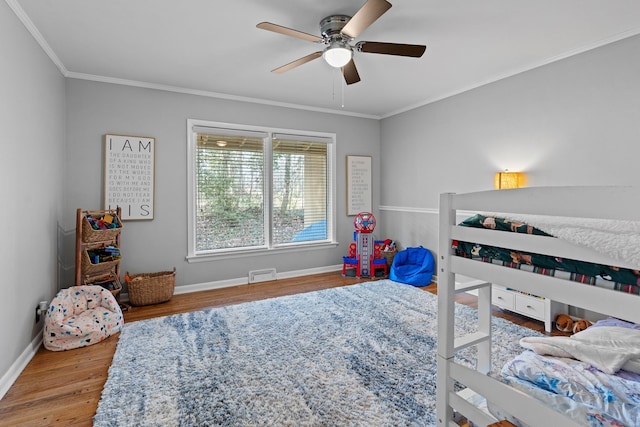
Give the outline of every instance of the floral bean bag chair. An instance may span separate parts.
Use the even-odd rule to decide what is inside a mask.
[[[75,286],[63,289],[54,297],[46,313],[44,331],[44,345],[47,350],[59,351],[88,346],[102,341],[112,335],[121,331],[124,324],[124,319],[119,305],[110,291],[100,286],[91,285]]]

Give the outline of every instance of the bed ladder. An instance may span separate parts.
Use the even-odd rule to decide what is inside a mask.
[[[491,301],[492,297],[491,292],[492,287],[490,282],[479,280],[474,280],[467,282],[455,282],[455,294],[478,290],[478,331],[455,339],[453,347],[454,353],[459,350],[476,345],[478,346],[478,361],[477,370],[486,374],[491,368],[490,364],[491,344]]]

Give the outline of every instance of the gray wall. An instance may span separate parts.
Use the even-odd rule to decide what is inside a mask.
[[[433,213],[438,207],[438,195],[443,192],[466,192],[493,189],[493,173],[501,170],[526,171],[530,186],[640,184],[640,77],[640,35],[553,63],[405,113],[382,120],[382,190],[380,222],[385,225],[386,234],[396,239],[403,246],[423,245],[433,251],[437,249],[437,215]]]
[[[279,274],[338,265],[352,236],[353,217],[346,217],[345,192],[346,154],[372,155],[374,174],[374,207],[379,205],[379,180],[380,124],[378,120],[329,114],[132,87],[70,79],[67,84],[68,124],[67,128],[68,202],[64,207],[65,229],[72,230],[75,226],[75,208],[96,209],[102,207],[103,181],[103,135],[109,133],[156,137],[156,186],[154,219],[150,221],[129,221],[124,224],[122,236],[123,271],[148,272],[177,268],[176,285],[196,285],[247,277],[249,270],[275,267]],[[284,255],[264,255],[189,264],[185,259],[187,252],[187,159],[186,122],[188,118],[271,127],[337,133],[337,238],[341,243],[338,247],[320,250],[302,250]],[[73,279],[73,246],[64,252],[67,282]]]
[[[2,231],[2,243],[0,247],[0,262],[2,274],[0,281],[0,341],[2,349],[0,353],[0,395],[8,382],[20,372],[20,364],[28,362],[30,347],[33,340],[38,341],[41,324],[35,324],[35,308],[39,300],[50,300],[57,290],[57,248],[59,224],[64,198],[63,180],[65,141],[65,79],[13,13],[5,2],[0,2],[0,140],[0,190],[2,205],[0,212],[0,224]]]

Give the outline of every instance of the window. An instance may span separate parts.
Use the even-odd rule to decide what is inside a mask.
[[[274,250],[333,243],[333,193],[333,148],[334,136],[309,132],[274,130],[246,126],[242,127],[192,120],[188,120],[189,146],[189,258],[201,258],[206,256]]]

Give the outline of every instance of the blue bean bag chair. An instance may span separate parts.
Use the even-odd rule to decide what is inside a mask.
[[[434,258],[430,251],[421,246],[407,248],[397,253],[394,258],[389,275],[389,279],[398,282],[420,287],[430,285],[434,269]]]

